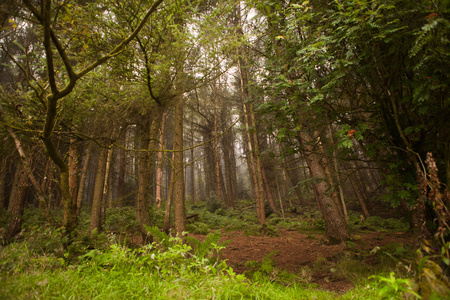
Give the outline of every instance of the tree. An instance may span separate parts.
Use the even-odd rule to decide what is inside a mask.
[[[67,4],[63,2],[55,6],[50,0],[43,0],[40,8],[36,7],[32,1],[24,0],[26,10],[21,17],[29,13],[33,16],[33,21],[41,31],[39,43],[43,48],[46,73],[45,80],[50,89],[42,88],[46,85],[37,81],[27,70],[25,66],[18,66],[24,71],[29,88],[34,91],[34,96],[41,105],[41,109],[45,112],[43,117],[34,116],[44,122],[39,135],[49,156],[58,168],[60,175],[59,181],[60,185],[64,210],[63,225],[66,234],[70,234],[75,227],[77,218],[76,211],[76,199],[71,198],[69,182],[69,167],[54,142],[53,134],[58,123],[58,106],[66,97],[72,93],[79,80],[95,69],[120,53],[137,35],[149,18],[156,10],[163,0],[156,0],[146,12],[136,26],[135,30],[109,51],[98,58],[89,61],[89,56],[85,60],[74,63],[73,58],[77,56],[77,42],[63,47],[64,37],[58,35],[60,28],[65,28],[66,32],[70,32],[69,25],[64,19],[67,15],[70,19],[70,9]],[[95,8],[91,5],[90,9]]]

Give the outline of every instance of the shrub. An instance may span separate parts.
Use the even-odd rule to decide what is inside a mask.
[[[186,230],[191,233],[196,234],[208,234],[209,230],[208,225],[202,222],[195,222],[186,225]]]

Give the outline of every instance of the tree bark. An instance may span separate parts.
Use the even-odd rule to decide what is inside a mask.
[[[316,140],[307,133],[302,131],[299,134],[302,147],[305,151],[305,158],[312,177],[316,178],[318,181],[314,182],[313,185],[315,191],[317,204],[323,216],[326,227],[326,235],[330,242],[331,243],[338,243],[346,241],[349,237],[349,233],[345,219],[337,205],[337,200],[332,198],[336,193],[330,193],[329,189],[331,188],[330,184],[326,181],[327,175],[321,164],[322,157],[316,153],[313,145],[316,143]]]
[[[270,185],[267,179],[266,173],[264,168],[262,168],[262,177],[264,184],[264,188],[266,193],[267,199],[269,206],[274,213],[278,216],[280,216],[280,214],[277,209],[275,204],[271,189]]]
[[[78,185],[78,165],[79,153],[78,148],[76,143],[76,139],[71,138],[70,141],[68,157],[69,173],[69,191],[72,199],[77,199]]]
[[[104,186],[106,169],[108,152],[108,148],[101,148],[99,154],[98,163],[95,180],[94,192],[92,204],[92,208],[90,226],[90,233],[96,229],[99,233],[102,229],[101,225],[102,203],[103,190]]]
[[[21,160],[21,165],[26,175],[29,179],[33,186],[37,194],[38,199],[40,204],[44,209],[44,213],[46,217],[48,222],[54,226],[56,226],[56,223],[52,216],[48,207],[47,202],[45,196],[41,187],[38,183],[33,173],[31,166],[31,161],[30,157],[26,155],[21,142],[18,138],[13,130],[9,126],[5,126],[8,132],[13,139]]]
[[[6,206],[6,167],[7,169],[6,157],[2,157],[1,161],[0,170],[0,211],[4,209]]]
[[[181,94],[177,100],[175,108],[175,115],[174,138],[174,170],[175,174],[174,195],[174,224],[176,236],[177,235],[181,237],[182,233],[186,231],[185,212],[185,196],[184,175],[183,152],[183,108],[184,104],[183,95]]]
[[[77,194],[76,203],[76,213],[78,216],[81,210],[82,204],[85,192],[86,180],[86,178],[88,173],[88,169],[91,155],[92,153],[93,143],[94,142],[90,141],[87,148],[85,158],[82,169],[80,179],[80,181]]]
[[[143,126],[143,127],[140,133],[141,141],[141,150],[139,153],[138,180],[137,208],[136,219],[139,220],[139,226],[141,234],[145,241],[147,235],[147,231],[144,225],[150,226],[150,219],[148,198],[149,178],[150,174],[149,165],[149,137],[150,139],[149,126],[150,126],[147,121]]]
[[[363,214],[365,218],[367,218],[371,215],[370,214],[368,210],[364,199],[357,184],[356,184],[354,176],[356,175],[354,174],[349,174],[348,176],[353,189],[356,197],[359,203]],[[347,164],[348,169],[350,165],[351,164]]]
[[[218,137],[217,112],[216,89],[215,82],[213,82],[213,94],[214,116],[214,147],[215,169],[215,192],[218,203],[222,203],[222,197],[221,176],[220,159],[218,145],[219,144]]]
[[[102,210],[101,217],[101,221],[103,224],[106,218],[106,209],[108,204],[107,201],[107,196],[108,190],[111,188],[108,186],[110,175],[110,169],[113,152],[113,150],[112,145],[111,145],[107,152],[104,181],[103,185],[102,196],[102,203],[101,208],[102,206],[101,212]]]
[[[164,218],[163,231],[167,234],[169,234],[170,230],[171,216],[171,212],[173,200],[174,182],[175,178],[174,174],[176,173],[173,171],[171,172],[170,173],[170,181],[167,196],[165,210],[164,214]]]
[[[117,207],[122,209],[123,205],[124,199],[123,199],[125,195],[125,185],[126,163],[126,152],[124,148],[126,145],[126,131],[125,131],[121,134],[123,134],[123,143],[124,147],[120,147],[118,151],[119,163],[118,169],[117,188]]]
[[[25,196],[28,182],[27,175],[21,162],[19,162],[16,168],[13,185],[10,196],[9,201],[8,209],[10,216],[8,222],[8,226],[6,231],[5,240],[7,244],[21,231],[22,219],[24,210],[25,202]]]
[[[262,177],[261,166],[259,154],[259,150],[254,113],[251,103],[248,103],[248,108],[246,102],[249,97],[248,90],[249,75],[243,58],[240,56],[238,60],[240,75],[241,95],[244,114],[244,120],[248,142],[248,148],[250,155],[251,169],[254,187],[256,202],[256,210],[258,222],[261,225],[265,225],[264,196]],[[253,129],[253,135],[250,131],[250,125]]]
[[[156,199],[157,207],[161,209],[162,195],[162,167],[164,163],[163,153],[164,145],[163,140],[164,136],[165,114],[166,113],[163,113],[161,123],[160,131],[158,140],[159,144],[158,146],[159,150],[157,157],[157,161],[156,182]]]
[[[292,155],[287,155],[283,161],[283,167],[291,184],[299,202],[301,205],[310,206],[310,204],[306,202],[302,193],[301,188],[302,188],[300,184],[300,178],[298,170],[298,161],[295,156],[295,155],[290,154]]]
[[[234,208],[235,208],[234,198],[236,193],[235,191],[235,187],[233,181],[233,172],[235,176],[236,169],[235,171],[232,166],[232,159],[231,154],[229,149],[231,148],[230,143],[229,134],[225,134],[225,135],[222,140],[223,151],[224,153],[225,175],[227,187],[227,202],[229,207]]]

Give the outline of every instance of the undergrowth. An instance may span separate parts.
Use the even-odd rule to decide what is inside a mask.
[[[59,247],[53,247],[59,235],[59,231],[33,231],[23,237],[22,241],[14,242],[2,248],[0,254],[0,299],[60,299],[64,298],[75,299],[122,299],[126,298],[139,299],[335,299],[339,295],[321,290],[300,280],[293,274],[278,270],[274,265],[272,257],[275,253],[267,257],[260,266],[254,264],[254,274],[238,275],[223,261],[219,260],[218,252],[225,246],[219,243],[220,235],[219,231],[211,232],[202,243],[191,237],[186,237],[186,244],[179,237],[172,237],[162,232],[156,227],[147,228],[157,242],[133,249],[116,242],[103,249],[79,249],[80,255],[68,259],[70,255]],[[367,299],[373,299],[374,291],[362,289],[359,293]],[[351,299],[346,295],[341,295],[340,299]],[[35,244],[33,240],[40,240],[42,244]]]
[[[111,299],[132,298],[137,299],[379,299],[390,294],[400,296],[408,293],[412,297],[417,289],[410,278],[412,273],[421,274],[434,267],[423,249],[417,259],[409,245],[390,244],[367,251],[357,250],[352,247],[360,238],[359,234],[367,231],[390,232],[407,231],[407,223],[402,220],[371,217],[361,221],[358,214],[349,212],[349,225],[352,235],[346,251],[331,261],[319,258],[313,266],[304,266],[295,274],[289,273],[277,267],[275,262],[276,252],[271,253],[260,262],[248,261],[246,274],[238,275],[220,257],[220,252],[227,244],[220,242],[220,229],[233,231],[238,229],[248,235],[279,236],[283,230],[294,230],[305,233],[314,238],[313,234],[323,232],[324,224],[322,216],[315,211],[304,211],[300,215],[280,217],[274,214],[267,217],[267,226],[261,227],[257,222],[254,211],[246,204],[232,210],[216,204],[188,208],[187,214],[194,216],[187,221],[187,232],[206,235],[202,242],[188,234],[180,239],[161,232],[163,216],[161,212],[153,212],[153,227],[146,227],[156,242],[145,246],[133,242],[132,238],[136,233],[139,225],[136,221],[134,208],[107,209],[103,232],[88,233],[90,211],[82,210],[77,231],[69,248],[64,248],[65,239],[60,231],[45,224],[41,211],[30,207],[26,209],[23,230],[13,243],[2,247],[0,254],[0,299],[26,299],[30,298],[55,299],[63,298],[84,299],[100,298]],[[334,278],[344,278],[353,282],[356,286],[343,295],[321,290],[319,286],[312,284],[315,272],[327,272]],[[410,269],[416,259],[421,269]],[[56,211],[55,218],[61,218],[60,214]],[[366,264],[367,259],[372,260],[372,264]],[[422,281],[429,279],[422,274]]]

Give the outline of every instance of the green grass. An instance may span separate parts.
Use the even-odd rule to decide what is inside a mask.
[[[59,239],[59,232],[43,228],[24,234],[22,241],[3,246],[0,252],[0,299],[188,299],[376,299],[376,289],[360,286],[344,295],[321,290],[317,287],[299,279],[297,275],[278,271],[277,280],[272,279],[275,269],[269,256],[261,266],[256,266],[255,272],[259,272],[261,276],[235,274],[233,270],[224,262],[217,260],[217,252],[223,247],[218,243],[220,235],[218,231],[209,234],[204,242],[194,241],[192,237],[184,244],[180,239],[167,236],[163,233],[154,236],[160,242],[134,249],[115,243],[101,249],[87,249],[81,244],[76,244],[72,247],[81,247],[78,251],[66,252],[54,247],[54,243]],[[158,228],[149,228],[152,232]]]
[[[235,274],[232,268],[217,259],[217,253],[224,245],[219,243],[220,231],[214,229],[241,230],[250,235],[277,235],[281,229],[297,230],[301,232],[323,232],[323,220],[318,213],[305,213],[301,216],[281,218],[273,215],[268,218],[267,232],[262,232],[256,221],[255,213],[250,210],[228,210],[216,204],[209,207],[191,207],[188,213],[199,213],[199,218],[188,223],[188,231],[208,235],[202,243],[192,237],[186,237],[186,244],[161,232],[157,227],[147,228],[158,242],[144,247],[127,242],[128,231],[133,232],[136,226],[134,210],[129,208],[108,210],[105,225],[105,232],[92,235],[87,234],[89,212],[83,212],[79,223],[78,234],[70,247],[64,250],[61,243],[65,241],[60,232],[47,226],[42,226],[42,217],[37,210],[27,209],[24,229],[15,242],[0,248],[0,299],[294,299],[381,299],[380,290],[389,292],[396,287],[408,288],[405,278],[410,275],[399,272],[395,265],[404,258],[411,260],[411,250],[400,245],[385,245],[376,255],[377,266],[366,265],[360,260],[369,253],[361,253],[358,257],[349,248],[349,254],[334,261],[318,261],[310,267],[305,266],[298,274],[291,274],[277,268],[271,256],[266,257],[261,263],[249,261],[245,275]],[[356,287],[345,293],[336,293],[324,290],[312,283],[312,275],[321,269],[332,270],[340,278],[348,278]],[[356,216],[351,215],[350,226],[357,241],[358,226],[366,226],[373,230],[402,230],[405,222],[373,218],[362,224]],[[162,220],[161,214],[155,214],[155,224],[160,224]],[[392,270],[396,272],[393,279],[389,275]]]
[[[31,272],[12,277],[1,279],[0,299],[131,299],[337,299],[378,299],[376,291],[370,288],[363,287],[353,290],[346,294],[342,295],[311,288],[307,288],[303,285],[295,285],[287,287],[267,280],[252,282],[243,277],[223,272],[219,274],[204,274],[197,272],[192,272],[185,274],[172,273],[163,277],[153,270],[136,266],[129,268],[118,268],[111,270],[80,270],[62,269],[53,271]]]

